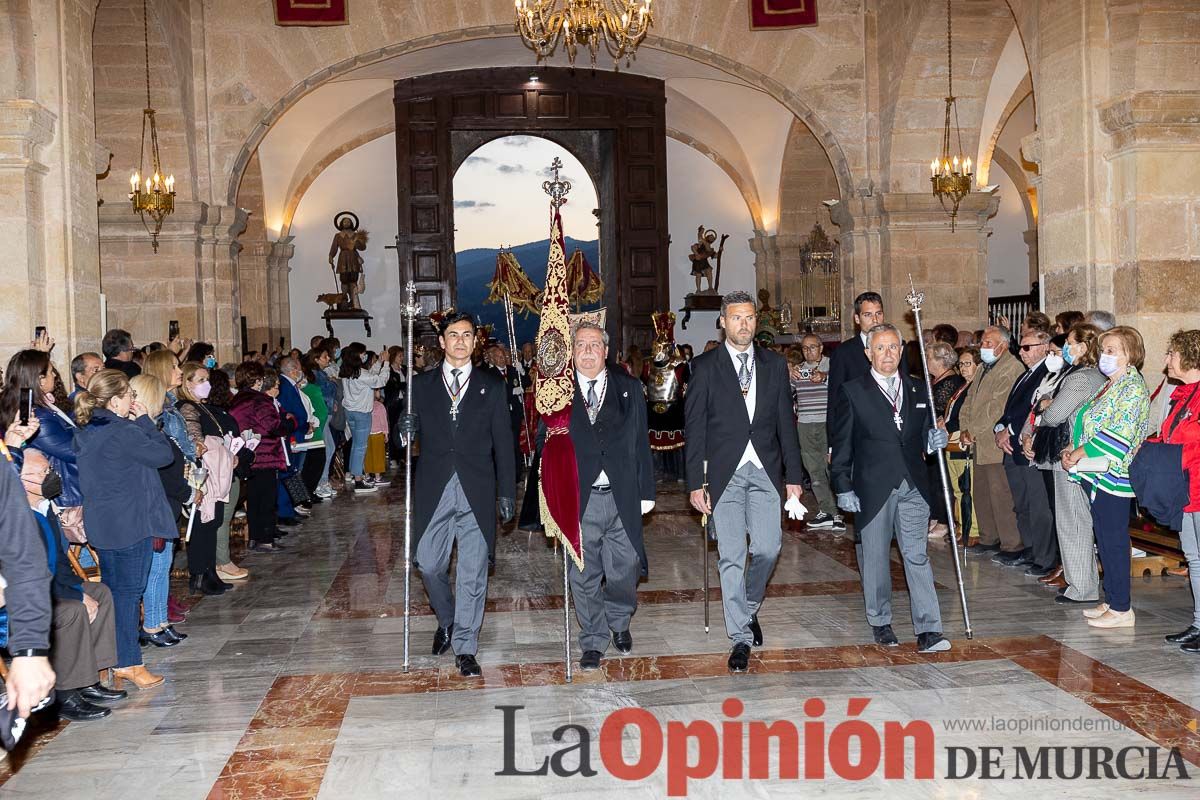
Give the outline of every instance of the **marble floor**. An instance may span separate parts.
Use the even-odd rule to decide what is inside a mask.
[[[745,675],[729,675],[719,589],[711,589],[712,630],[704,631],[702,537],[678,484],[660,484],[659,504],[646,521],[650,576],[640,587],[632,653],[565,682],[561,558],[543,536],[511,530],[501,533],[480,644],[483,679],[460,679],[450,655],[428,655],[435,622],[414,574],[411,669],[403,673],[403,490],[399,482],[375,496],[339,496],[288,537],[287,553],[245,555],[252,578],[224,596],[198,601],[181,628],[190,638],[177,648],[145,651],[146,664],[168,678],[159,688],[133,693],[105,721],[67,724],[41,719],[0,769],[1,798],[354,798],[588,798],[864,796],[886,790],[894,799],[1023,797],[1033,787],[1061,797],[1200,797],[1200,661],[1163,642],[1161,635],[1187,627],[1192,602],[1185,578],[1135,578],[1136,629],[1101,631],[1084,625],[1078,609],[1053,604],[1053,593],[1016,571],[972,558],[963,567],[974,637],[967,640],[949,550],[941,541],[930,544],[950,652],[928,655],[916,653],[902,571],[894,562],[896,650],[870,645],[851,540],[790,525],[760,619],[766,639]],[[709,560],[716,586],[715,550]]]

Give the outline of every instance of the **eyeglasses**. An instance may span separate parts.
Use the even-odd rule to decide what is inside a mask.
[[[960,369],[968,367],[972,367],[976,366],[975,362],[970,360],[965,361],[961,361],[957,362],[957,365]]]
[[[1036,343],[1032,344],[1025,344],[1019,345],[1019,350],[1027,352],[1035,348],[1039,347],[1048,346],[1044,343]]]

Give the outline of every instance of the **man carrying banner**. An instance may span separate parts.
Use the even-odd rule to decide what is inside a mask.
[[[628,653],[633,648],[629,622],[637,606],[636,586],[647,567],[640,516],[653,508],[655,493],[653,462],[646,434],[646,405],[640,382],[620,369],[609,369],[607,362],[609,335],[594,322],[579,322],[573,332],[573,354],[576,378],[569,428],[574,447],[580,492],[580,525],[584,562],[582,570],[568,571],[580,629],[581,670],[597,670],[610,639],[619,652]]]
[[[433,639],[432,654],[440,655],[453,646],[460,675],[468,677],[481,675],[476,655],[486,596],[488,567],[494,553],[497,496],[502,523],[512,520],[515,507],[515,459],[505,380],[493,370],[472,368],[472,356],[476,335],[475,319],[470,313],[450,311],[440,319],[440,343],[446,357],[438,368],[412,376],[413,414],[400,417],[399,432],[409,439],[421,429],[421,454],[416,463],[414,498],[415,564],[419,570],[439,626]],[[454,545],[458,545],[455,587],[452,594],[448,574]]]
[[[780,506],[786,483],[787,509],[791,517],[801,519],[806,509],[800,504],[802,463],[793,414],[788,368],[784,357],[753,344],[756,326],[756,305],[749,293],[737,291],[724,295],[719,321],[726,334],[725,344],[694,358],[685,407],[686,469],[691,504],[696,510],[713,516],[717,533],[719,571],[727,633],[734,643],[728,662],[730,672],[746,672],[752,644],[760,647],[764,640],[757,616],[781,547],[782,531]],[[709,491],[704,490],[706,462]]]

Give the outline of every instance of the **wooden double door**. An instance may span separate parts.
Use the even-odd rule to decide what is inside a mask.
[[[556,132],[599,131],[604,138],[602,176],[593,174],[601,199],[601,249],[611,248],[612,258],[602,258],[602,276],[609,285],[606,301],[613,356],[631,343],[647,349],[653,338],[652,312],[669,308],[665,103],[665,85],[659,80],[625,74],[549,68],[492,68],[433,74],[395,82],[399,250],[402,287],[410,278],[416,285],[418,301],[425,313],[455,306],[456,292],[453,204],[453,177],[457,165],[451,138],[458,132],[505,132],[550,135]]]

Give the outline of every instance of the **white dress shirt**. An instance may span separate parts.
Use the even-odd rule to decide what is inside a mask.
[[[871,368],[870,373],[886,397],[894,406],[897,412],[903,408],[903,382],[898,372],[890,376],[885,376]],[[895,385],[893,389],[889,389],[888,384],[889,378],[894,379]]]
[[[597,398],[597,406],[594,410],[594,414],[598,414],[606,398],[608,378],[606,369],[602,369],[595,379],[587,377],[577,370],[575,376],[581,395],[586,403],[589,385],[592,380],[597,381],[594,388]],[[603,468],[594,482],[592,487],[606,487],[610,485],[610,480]]]
[[[747,362],[747,368],[751,373],[750,387],[744,398],[748,418],[752,421],[755,413],[757,376],[755,364],[754,348],[752,344],[745,352],[749,354]],[[753,464],[761,469],[763,465],[754,448],[752,441],[748,441],[747,446],[737,466],[739,468],[748,462]],[[735,372],[740,375],[742,361],[740,357],[743,353],[734,348],[726,339],[725,346],[734,364]]]
[[[447,360],[443,360],[441,366],[444,383],[444,387],[449,395],[449,387],[453,386],[454,376],[451,371],[455,369],[459,370],[459,378],[460,393],[453,405],[459,404],[465,395],[467,383],[470,378],[473,367],[472,363],[469,359],[462,367],[455,367]]]

